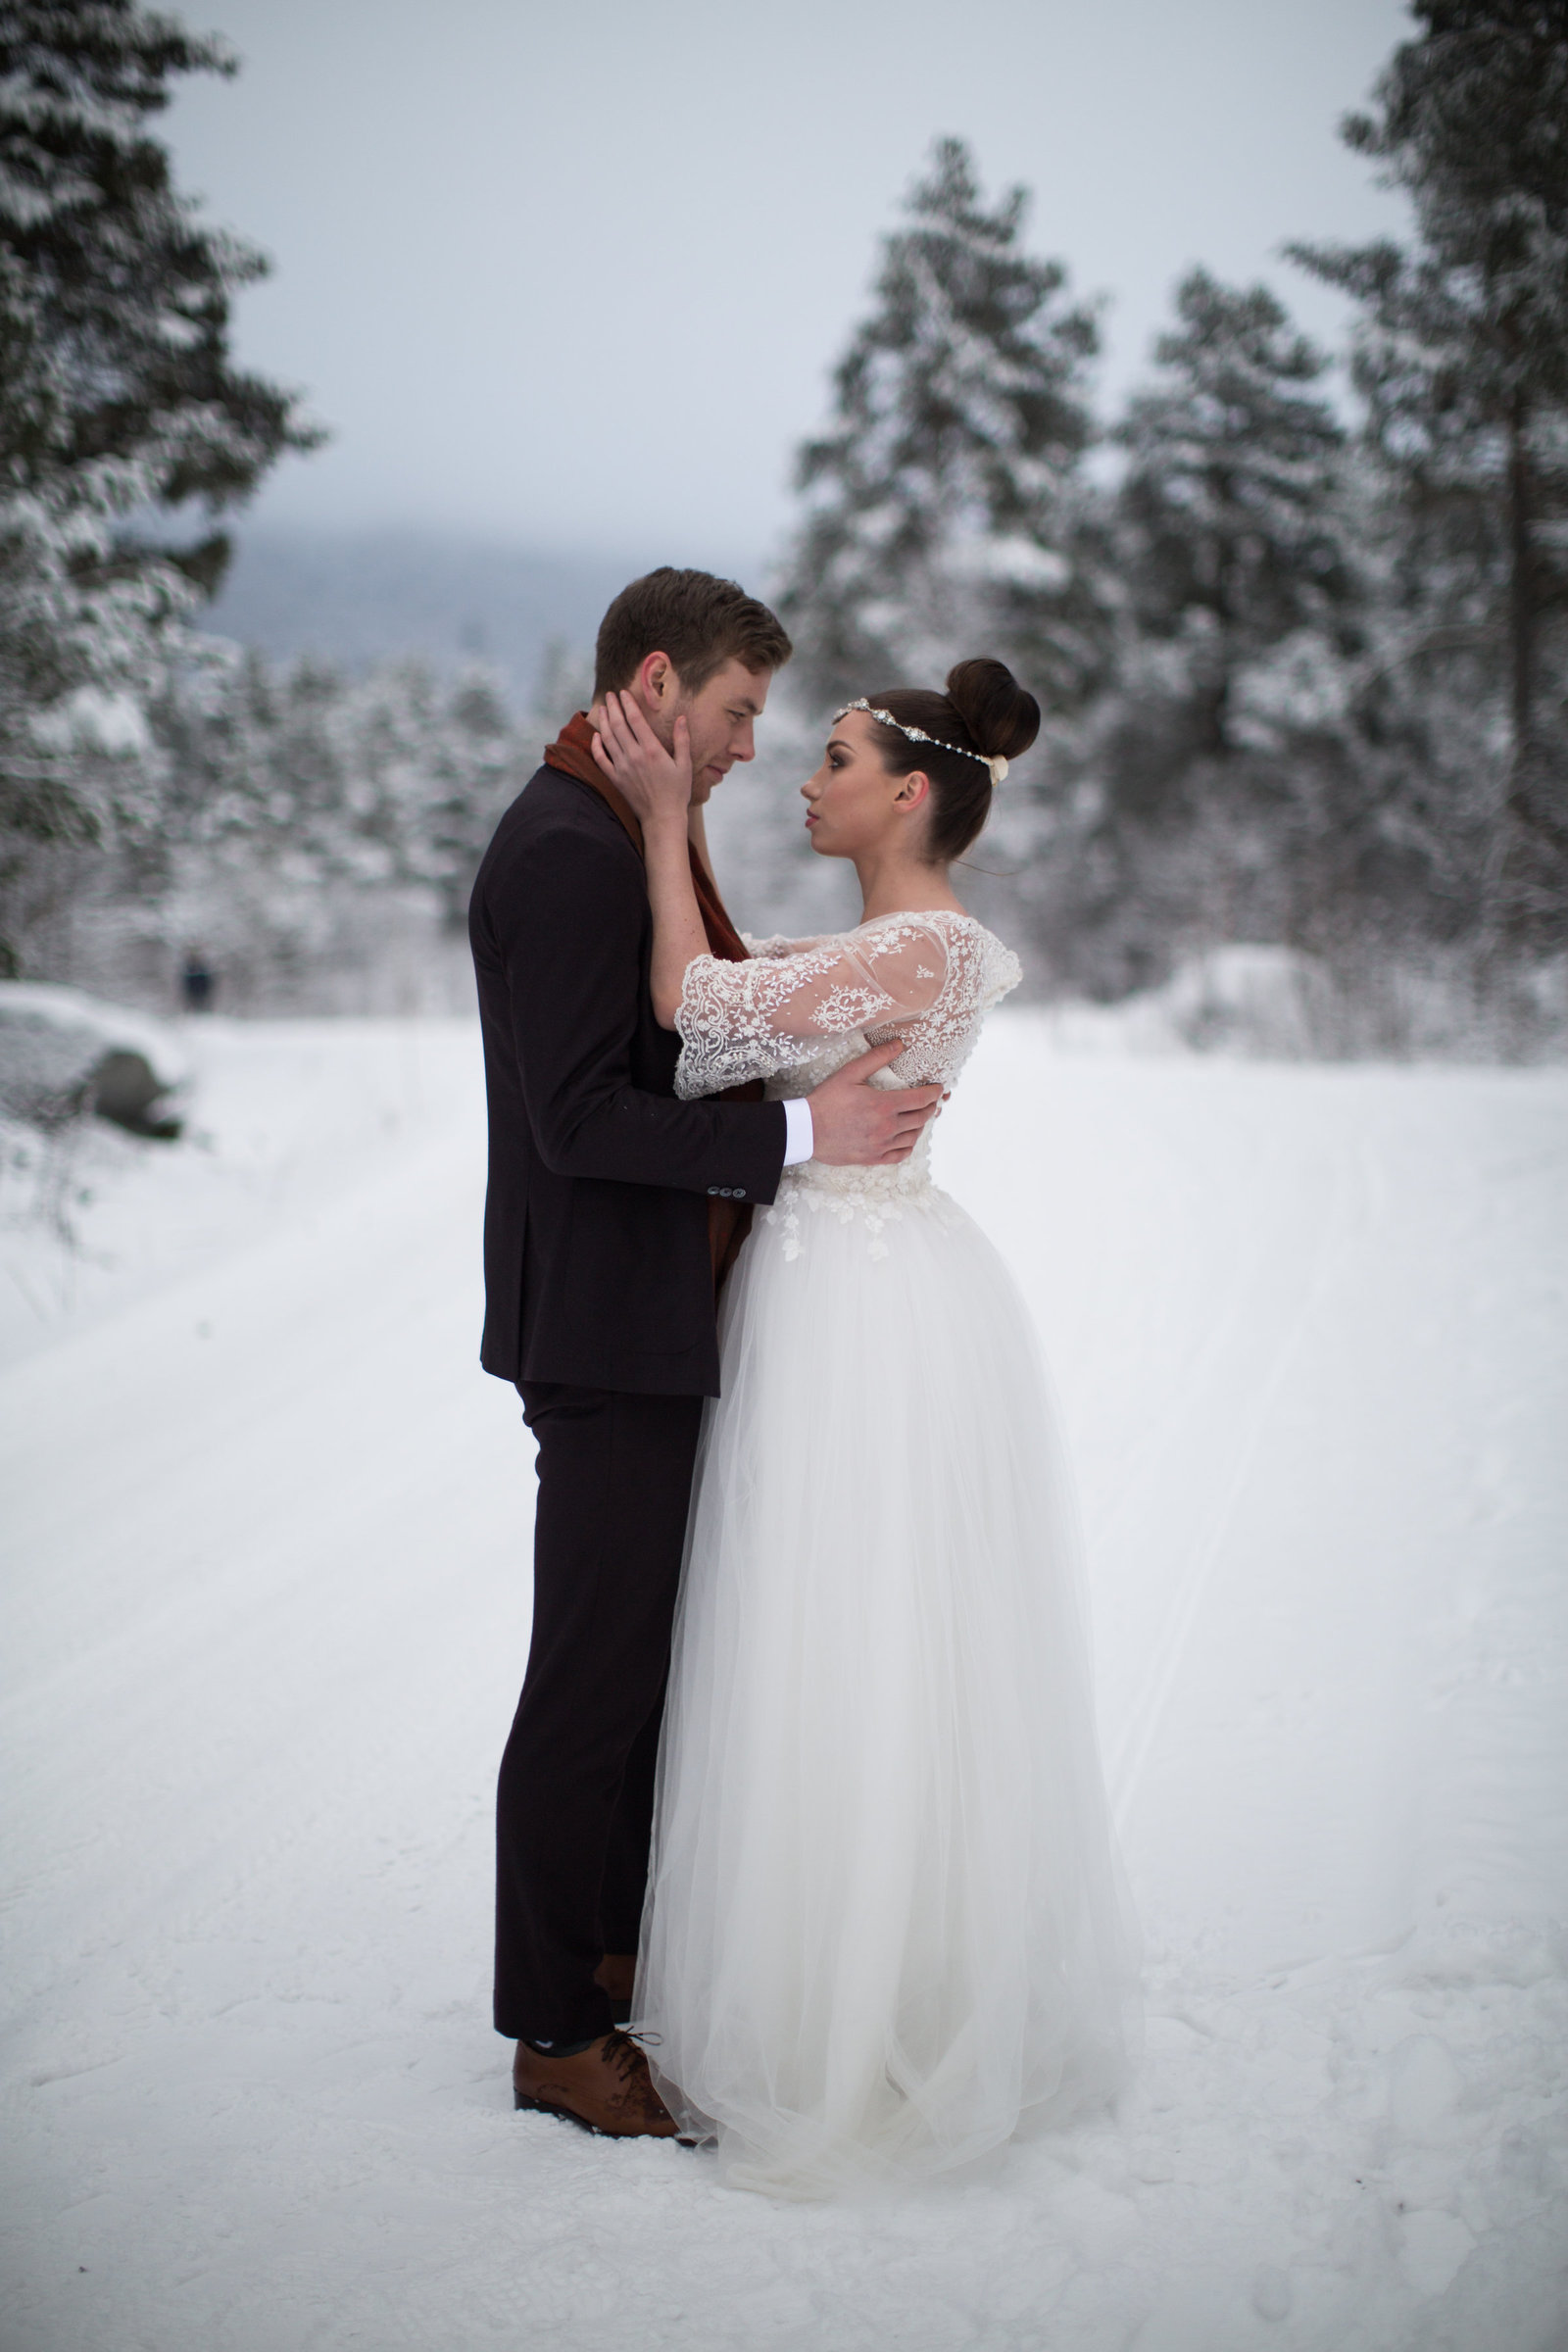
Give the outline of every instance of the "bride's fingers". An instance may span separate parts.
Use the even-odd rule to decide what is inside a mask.
[[[625,695],[621,699],[623,716],[627,731],[636,747],[644,751],[662,749],[658,738],[634,698]]]
[[[592,750],[597,762],[612,779],[617,774],[621,764],[607,716],[606,723],[593,730]]]
[[[635,784],[652,791],[668,779],[676,779],[689,790],[689,729],[683,714],[675,718],[673,753],[665,749],[633,697],[612,689],[604,698],[604,734],[613,775],[623,785]]]
[[[626,706],[622,697],[613,690],[605,696],[606,732],[611,747],[618,761],[623,763],[635,750],[635,740],[626,723]]]

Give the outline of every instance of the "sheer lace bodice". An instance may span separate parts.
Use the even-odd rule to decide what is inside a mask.
[[[675,1090],[684,1100],[708,1095],[746,1079],[764,1078],[774,1099],[807,1093],[856,1053],[902,1035],[905,1048],[881,1079],[889,1087],[954,1082],[974,1042],[987,1009],[1019,983],[1022,974],[1016,956],[971,916],[940,909],[879,916],[845,934],[806,941],[748,940],[752,959],[737,963],[704,956],[688,965],[676,1021],[682,1044]]]

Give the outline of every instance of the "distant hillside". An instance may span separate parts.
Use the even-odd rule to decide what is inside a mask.
[[[495,665],[519,702],[527,702],[545,646],[555,639],[574,648],[591,648],[604,608],[625,581],[646,566],[646,560],[564,556],[453,536],[403,531],[337,533],[242,529],[228,582],[204,618],[205,628],[281,659],[312,652],[354,666],[401,655],[418,654],[443,669],[477,657]]]

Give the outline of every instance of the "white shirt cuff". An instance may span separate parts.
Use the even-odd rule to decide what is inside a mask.
[[[783,1105],[786,1116],[786,1142],[783,1162],[785,1167],[810,1159],[814,1150],[814,1131],[812,1115],[808,1101],[805,1098],[787,1099]]]

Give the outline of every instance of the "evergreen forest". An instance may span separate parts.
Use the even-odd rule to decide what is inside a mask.
[[[742,918],[768,927],[814,903],[794,827],[759,813],[843,698],[902,683],[936,684],[961,655],[999,653],[1040,696],[1043,740],[1007,780],[975,857],[975,905],[1020,944],[1036,994],[1117,1002],[1225,945],[1281,949],[1325,974],[1354,1017],[1325,1049],[1401,1051],[1425,1040],[1526,1055],[1561,1046],[1568,971],[1568,16],[1559,0],[1416,0],[1410,31],[1342,136],[1409,205],[1405,242],[1294,246],[1292,260],[1348,301],[1348,347],[1318,349],[1273,290],[1192,270],[1121,413],[1099,404],[1100,309],[1033,240],[1025,188],[987,195],[981,161],[956,138],[937,142],[882,249],[868,307],[835,369],[831,415],[798,454],[799,521],[771,588],[798,644],[772,750],[730,811],[753,820],[738,882]],[[178,75],[235,70],[227,51],[123,0],[9,0],[0,28],[0,957],[11,977],[80,980],[157,999],[182,956],[199,951],[227,974],[234,1006],[336,1004],[327,975],[373,968],[393,936],[460,944],[466,886],[491,825],[581,691],[581,649],[562,648],[523,712],[479,665],[449,677],[406,661],[351,674],[318,660],[280,665],[201,633],[199,616],[229,562],[231,517],[280,456],[320,439],[292,393],[238,368],[228,348],[232,298],[268,267],[250,246],[205,225],[177,190],[155,125]]]

